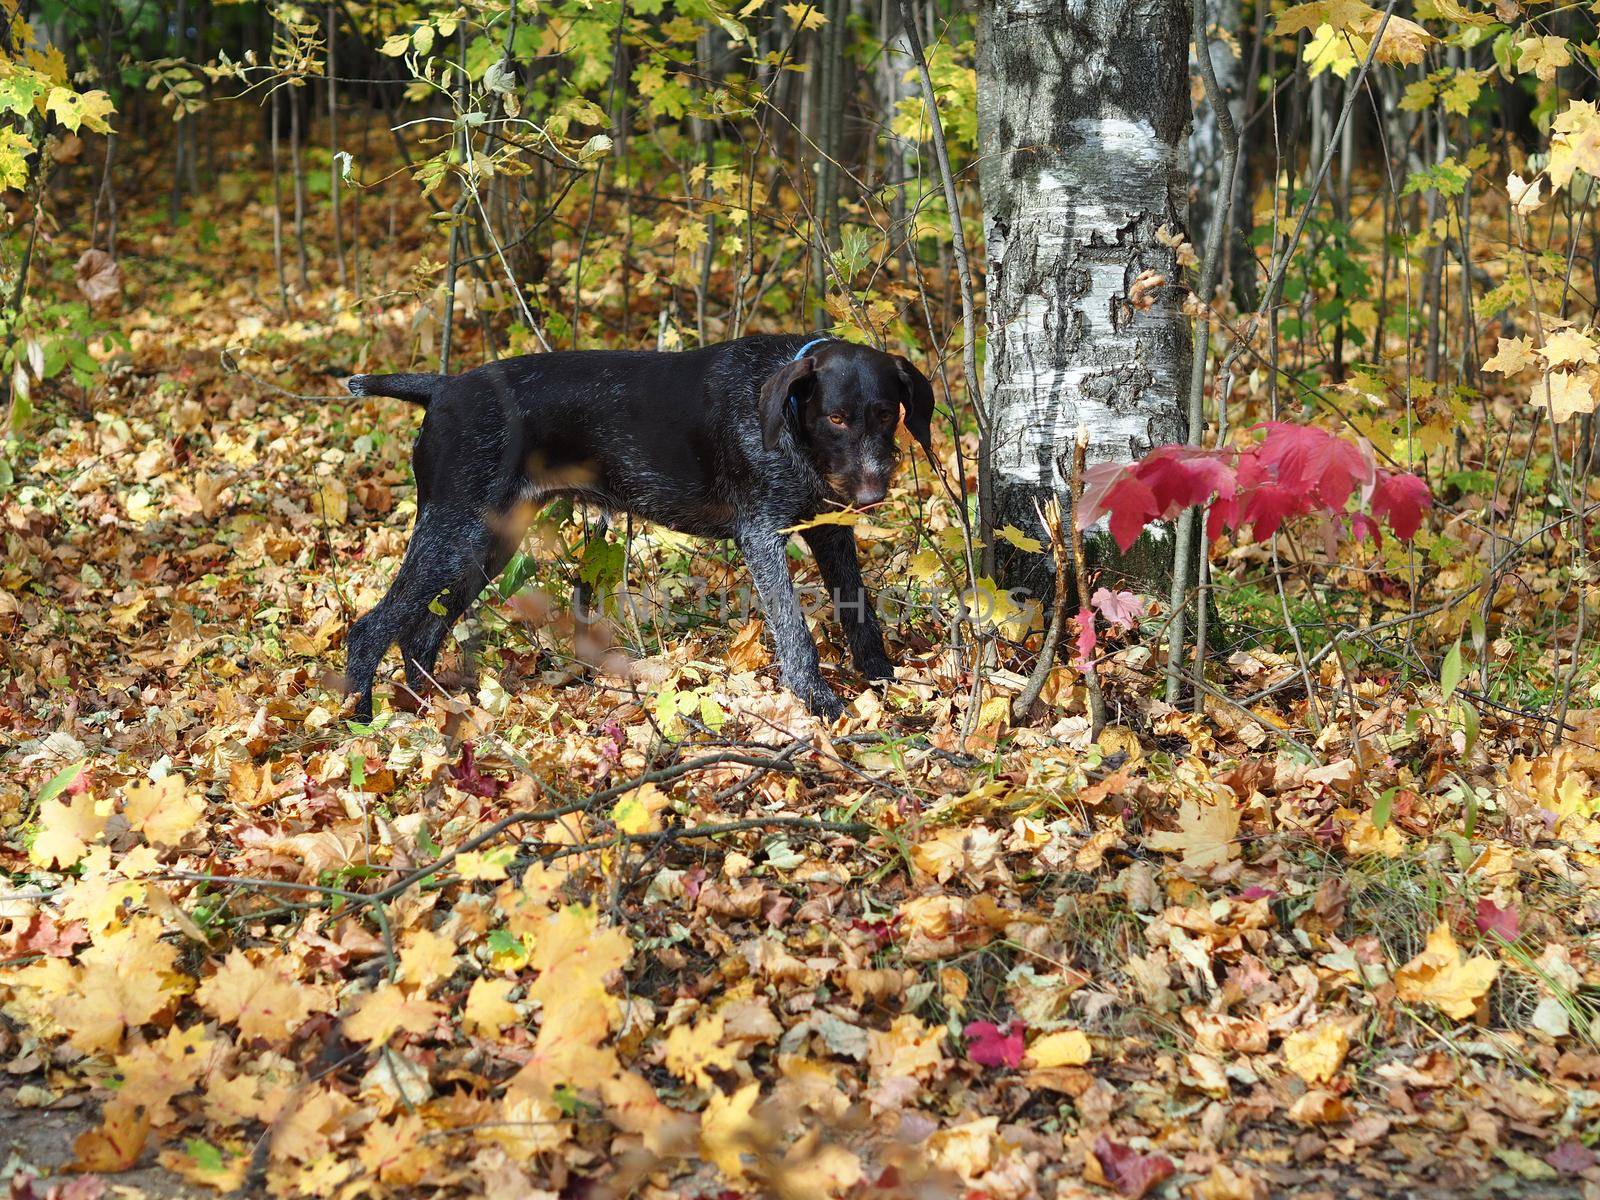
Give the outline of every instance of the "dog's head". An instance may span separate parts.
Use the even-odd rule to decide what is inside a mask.
[[[903,409],[907,432],[931,454],[930,427],[934,404],[930,382],[908,359],[852,343],[828,340],[777,371],[761,386],[760,414],[763,443],[769,451],[777,446],[784,424],[789,424],[800,448],[836,498],[852,505],[871,505],[882,500],[898,456],[895,433]]]

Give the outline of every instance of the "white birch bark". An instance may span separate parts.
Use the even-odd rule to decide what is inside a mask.
[[[1179,0],[981,0],[978,55],[981,189],[986,233],[988,325],[986,392],[993,428],[989,459],[994,523],[1036,529],[1035,501],[1066,488],[1056,463],[1083,424],[1090,433],[1089,462],[1129,462],[1155,445],[1183,440],[1190,349],[1174,250],[1157,238],[1158,230],[1183,231],[1187,188],[1183,144],[1189,120],[1188,7]],[[1046,555],[1008,556],[998,545],[998,569],[1007,583],[1048,591]],[[1137,305],[1135,281],[1152,271],[1167,280]],[[1147,574],[1159,556],[1146,553],[1137,569]]]

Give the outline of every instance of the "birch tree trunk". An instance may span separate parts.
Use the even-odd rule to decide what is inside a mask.
[[[1130,462],[1154,445],[1183,441],[1190,348],[1174,251],[1156,235],[1184,230],[1186,189],[1183,143],[1189,121],[1188,8],[1181,0],[985,0],[979,5],[978,96],[989,318],[986,385],[994,438],[989,448],[993,523],[1038,533],[1035,503],[1067,489],[1057,462],[1073,443],[1080,423],[1089,430],[1089,462]],[[1018,554],[1002,541],[995,547],[998,578],[1045,596],[1052,588],[1048,555]],[[1145,539],[1119,564],[1125,572],[1155,584],[1170,571],[1170,538]],[[1102,540],[1095,537],[1097,561],[1110,565]]]

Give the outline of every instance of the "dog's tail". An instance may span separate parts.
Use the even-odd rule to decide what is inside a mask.
[[[351,394],[358,396],[379,396],[397,399],[417,404],[426,408],[435,397],[439,387],[446,377],[440,374],[420,373],[399,373],[397,374],[375,375],[357,374],[346,379],[346,387]]]

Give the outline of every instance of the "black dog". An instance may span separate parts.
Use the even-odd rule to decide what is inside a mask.
[[[455,376],[420,374],[356,375],[346,383],[351,393],[402,399],[428,408],[412,454],[419,503],[415,527],[397,578],[380,604],[354,624],[348,636],[348,682],[357,693],[356,719],[371,722],[374,673],[391,644],[400,643],[410,687],[420,694],[448,631],[514,555],[536,502],[566,494],[697,536],[735,539],[749,566],[772,632],[784,682],[813,712],[832,718],[844,705],[826,682],[787,569],[785,529],[812,518],[831,504],[871,505],[883,499],[897,455],[895,433],[902,407],[910,434],[928,450],[934,397],[928,380],[904,358],[829,338],[755,336],[681,353],[602,351],[550,353],[512,358]],[[844,526],[819,526],[804,531],[848,636],[855,665],[870,679],[894,674],[860,572],[853,532]]]

